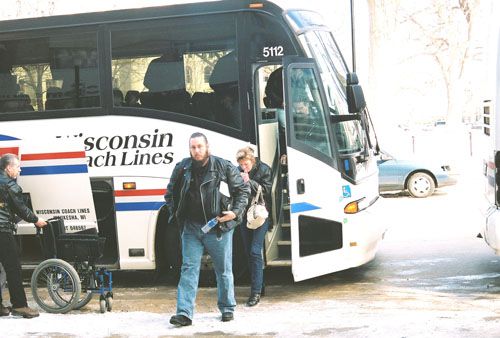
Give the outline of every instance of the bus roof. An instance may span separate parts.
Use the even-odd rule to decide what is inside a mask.
[[[151,7],[123,9],[98,12],[81,13],[40,17],[9,20],[0,21],[0,33],[17,32],[33,30],[73,26],[84,26],[129,21],[139,21],[145,19],[157,19],[202,14],[211,14],[247,10],[253,10],[262,11],[276,15],[282,15],[283,9],[277,5],[269,1],[264,0],[260,1],[253,0],[220,0],[218,1],[206,1]]]

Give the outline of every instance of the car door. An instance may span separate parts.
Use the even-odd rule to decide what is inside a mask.
[[[384,152],[381,152],[380,158],[377,163],[379,168],[379,182],[380,190],[384,191],[402,189],[403,176],[404,177],[400,171],[400,168],[397,160],[396,160],[390,155]]]

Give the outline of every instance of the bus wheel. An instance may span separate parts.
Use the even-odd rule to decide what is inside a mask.
[[[176,225],[172,224],[168,224],[165,228],[163,239],[163,243],[165,264],[166,274],[169,281],[176,285],[177,285],[180,277],[180,271],[182,262],[182,258],[180,242],[180,236],[179,231]]]
[[[234,230],[233,239],[233,260],[232,264],[233,270],[233,274],[235,282],[240,282],[245,279],[248,271],[248,266],[247,259],[244,247],[240,229],[238,227]]]
[[[158,218],[157,225],[157,232],[155,244],[156,264],[156,269],[157,277],[163,279],[165,276],[172,284],[177,284],[180,274],[180,268],[182,260],[180,246],[180,236],[178,228],[176,224],[168,224],[168,214],[165,209],[162,209]]]

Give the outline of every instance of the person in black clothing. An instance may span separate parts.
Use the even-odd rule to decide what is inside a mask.
[[[28,222],[33,223],[40,228],[44,226],[48,223],[42,218],[37,217],[28,207],[23,200],[21,187],[16,183],[16,179],[20,172],[20,163],[18,157],[13,154],[4,154],[0,159],[0,263],[2,263],[6,273],[11,303],[12,303],[12,315],[27,318],[37,317],[40,314],[35,310],[28,307],[26,296],[22,283],[21,267],[18,250],[14,236],[16,229],[16,224],[19,217]]]
[[[2,291],[2,287],[4,286],[5,278],[5,273],[2,265],[0,262],[0,316],[8,316],[10,313],[11,309],[12,308],[3,306]]]
[[[246,226],[247,222],[246,213],[240,227],[244,246],[247,254],[249,267],[251,278],[251,289],[250,296],[247,302],[247,306],[254,306],[258,304],[263,293],[264,284],[263,273],[263,256],[262,252],[264,239],[269,226],[269,217],[264,224],[256,229],[250,229]],[[256,194],[260,185],[264,196],[267,210],[270,211],[271,201],[272,177],[272,172],[270,167],[255,157],[253,149],[249,147],[245,147],[237,152],[236,157],[243,180],[248,183],[251,189],[251,196],[250,201]]]
[[[175,166],[170,179],[165,196],[166,206],[169,212],[169,222],[176,221],[181,229],[182,257],[181,275],[178,286],[176,315],[171,317],[170,323],[179,326],[191,325],[193,316],[200,271],[201,260],[204,250],[208,251],[212,259],[217,280],[218,307],[222,314],[222,321],[226,322],[232,320],[236,302],[234,295],[234,285],[232,269],[232,249],[233,229],[239,222],[247,204],[250,191],[249,186],[244,183],[236,167],[230,162],[210,154],[208,141],[205,135],[200,133],[194,133],[190,138],[189,143],[191,157],[184,159]],[[214,219],[218,222],[217,226],[207,231],[203,230],[204,225]],[[227,197],[224,193],[224,185],[227,185]]]

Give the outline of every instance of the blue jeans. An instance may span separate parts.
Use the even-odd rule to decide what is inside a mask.
[[[266,220],[262,226],[256,229],[249,229],[246,225],[247,221],[245,216],[240,226],[243,244],[247,255],[251,278],[251,294],[260,294],[263,284],[263,246],[265,235],[269,226],[269,219]]]
[[[232,269],[232,252],[233,230],[225,233],[218,239],[216,231],[211,231],[206,234],[201,231],[202,224],[186,220],[184,224],[182,235],[182,255],[183,259],[180,280],[178,285],[177,298],[177,315],[183,315],[191,319],[193,318],[195,301],[198,288],[201,260],[205,248],[211,257],[216,275],[217,284],[218,306],[221,313],[234,312],[236,304],[234,293],[234,283]]]

